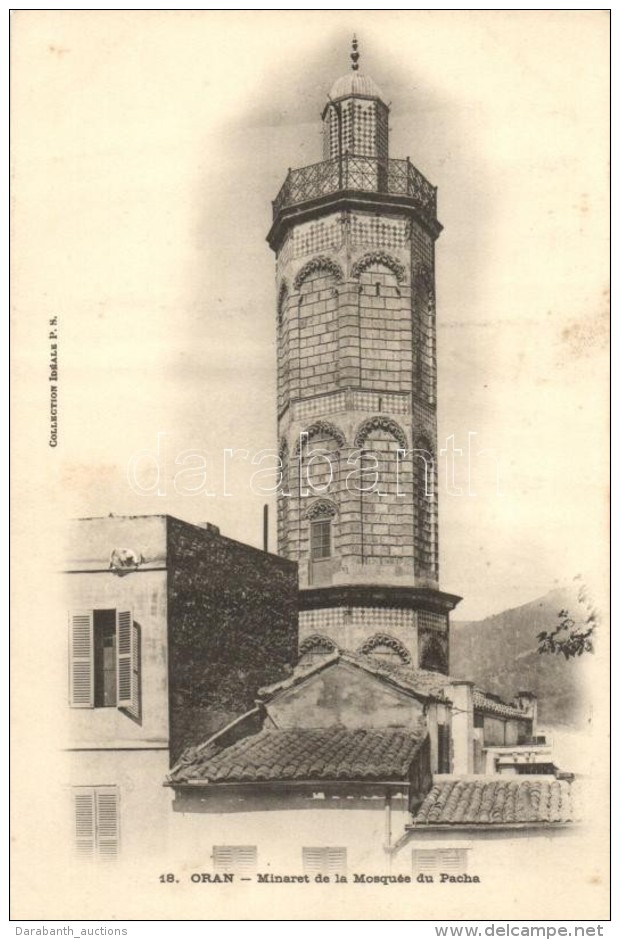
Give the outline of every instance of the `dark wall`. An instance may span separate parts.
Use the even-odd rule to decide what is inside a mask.
[[[409,812],[415,813],[432,787],[431,756],[430,738],[427,734],[427,736],[419,749],[411,766],[409,775],[410,779]]]
[[[185,747],[197,745],[253,706],[258,688],[282,678],[296,662],[298,639],[297,608],[297,564],[221,536],[215,528],[203,529],[169,517],[168,524],[168,603],[171,761],[175,761]]]

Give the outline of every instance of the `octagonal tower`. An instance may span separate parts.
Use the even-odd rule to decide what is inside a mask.
[[[389,108],[375,81],[359,72],[357,44],[354,39],[351,72],[334,82],[323,112],[323,162],[290,171],[273,205],[273,223],[267,239],[276,256],[278,379],[278,433],[284,480],[278,499],[278,552],[300,564],[300,654],[310,658],[341,647],[447,673],[449,669],[449,613],[461,598],[439,591],[437,484],[435,242],[441,231],[436,212],[436,190],[408,159],[389,158]]]

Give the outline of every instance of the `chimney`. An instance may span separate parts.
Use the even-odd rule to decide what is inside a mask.
[[[466,680],[454,680],[446,690],[447,695],[453,702],[452,716],[451,720],[453,749],[453,764],[452,773],[457,774],[472,774],[474,770],[474,682]]]
[[[519,691],[516,695],[514,701],[517,707],[524,711],[524,717],[532,719],[532,735],[536,735],[537,713],[537,697],[532,691]]]

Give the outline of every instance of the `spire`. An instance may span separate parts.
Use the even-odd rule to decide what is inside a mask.
[[[351,67],[353,71],[358,71],[359,67],[358,61],[360,57],[360,53],[358,51],[358,42],[356,37],[354,33],[352,44],[352,52],[350,53],[350,57],[352,61],[352,65]]]

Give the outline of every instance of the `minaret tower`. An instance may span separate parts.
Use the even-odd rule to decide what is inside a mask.
[[[278,434],[284,481],[278,499],[278,551],[299,563],[300,595],[300,655],[314,658],[339,647],[447,673],[449,669],[449,614],[460,598],[440,591],[438,563],[435,279],[434,246],[441,229],[436,213],[436,190],[409,160],[389,158],[389,105],[373,80],[359,70],[358,42],[353,40],[351,71],[334,83],[323,111],[323,162],[290,171],[273,205],[273,223],[267,239],[276,256],[278,379]]]

